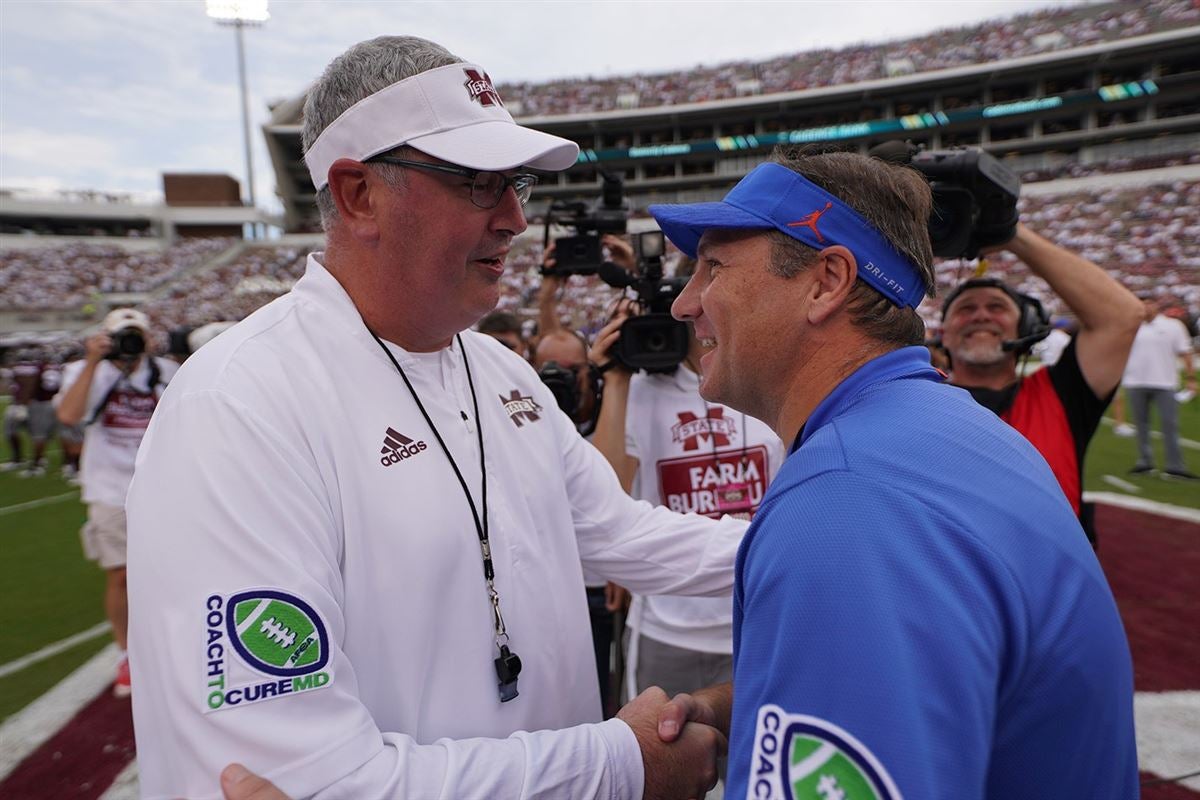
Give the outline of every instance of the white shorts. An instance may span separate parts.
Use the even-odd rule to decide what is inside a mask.
[[[90,560],[96,561],[104,569],[124,568],[126,561],[127,526],[125,510],[121,507],[100,503],[88,504],[88,520],[80,531],[84,554]]]

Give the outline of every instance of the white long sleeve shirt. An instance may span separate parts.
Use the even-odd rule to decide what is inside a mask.
[[[523,660],[518,699],[499,702],[493,624],[474,520],[452,467],[396,370],[366,329],[350,299],[314,256],[293,292],[254,314],[188,360],[164,395],[142,445],[129,498],[130,657],[141,786],[145,797],[219,798],[218,773],[228,762],[241,761],[294,797],[399,798],[641,798],[641,754],[632,731],[619,719],[601,723],[581,565],[640,592],[721,595],[732,589],[734,555],[745,524],[672,513],[626,497],[601,454],[582,440],[529,365],[487,336],[462,334],[480,412],[476,420],[460,346],[423,356],[392,348],[464,476],[478,508],[483,503],[476,426],[482,424],[488,483],[487,505],[496,583],[513,650]]]

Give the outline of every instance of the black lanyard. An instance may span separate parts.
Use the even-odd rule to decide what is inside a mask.
[[[505,702],[518,697],[517,682],[521,667],[520,659],[508,646],[509,639],[500,609],[500,599],[494,583],[494,571],[489,538],[487,506],[487,481],[481,418],[467,355],[460,334],[455,337],[463,359],[474,410],[478,440],[482,489],[481,493],[482,519],[462,473],[408,377],[397,360],[381,339],[372,330],[371,334],[397,370],[454,471],[469,505],[476,528],[481,548],[484,575],[494,617],[495,641],[500,656],[493,660],[497,675],[500,701]]]

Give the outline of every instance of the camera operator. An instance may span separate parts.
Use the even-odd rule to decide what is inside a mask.
[[[128,609],[126,581],[126,495],[134,470],[135,456],[163,388],[179,367],[175,362],[148,354],[149,320],[144,313],[131,309],[116,309],[106,316],[102,330],[85,340],[85,359],[67,364],[63,369],[62,386],[54,400],[59,422],[66,426],[83,425],[85,429],[81,468],[82,498],[88,507],[88,520],[81,533],[86,554],[106,571],[105,608],[121,657],[113,690],[119,698],[131,694],[128,662],[125,657]]]
[[[592,440],[598,392],[598,373],[591,368],[588,345],[582,336],[564,327],[558,314],[558,297],[568,281],[565,276],[551,274],[556,265],[555,247],[552,242],[545,249],[542,263],[543,277],[538,296],[538,338],[533,352],[532,363],[540,378],[552,391],[560,407],[572,420],[585,438]],[[607,718],[612,715],[616,701],[610,669],[612,648],[617,627],[614,613],[625,609],[628,596],[624,589],[585,570],[584,577],[602,707]],[[604,236],[605,245],[615,237]]]
[[[963,282],[948,294],[943,306],[942,343],[951,357],[950,383],[968,390],[979,403],[992,410],[1027,438],[1046,459],[1094,546],[1096,542],[1091,510],[1082,502],[1082,467],[1087,446],[1119,383],[1143,314],[1139,300],[1092,262],[1062,248],[1019,223],[1013,238],[1002,246],[1027,265],[1034,274],[1044,279],[1079,320],[1079,331],[1053,366],[1040,368],[1025,378],[1018,374],[1018,360],[1050,330],[1040,303],[993,278],[976,278]]]
[[[550,386],[564,411],[573,419],[583,435],[589,436],[593,429],[599,393],[599,375],[589,368],[589,346],[583,337],[563,326],[559,313],[559,297],[567,285],[568,275],[556,274],[555,243],[549,243],[544,252],[542,262],[542,282],[538,294],[538,339],[533,351],[532,361],[544,383]],[[627,270],[633,270],[633,258],[629,245],[615,235],[605,234],[598,239],[611,256],[611,262]],[[628,258],[621,257],[622,252],[628,252]]]
[[[601,407],[593,443],[611,463],[624,489],[635,498],[683,512],[696,512],[715,518],[726,514],[751,519],[769,483],[786,458],[781,439],[764,422],[720,404],[706,402],[700,395],[699,358],[708,350],[697,338],[693,326],[688,324],[688,350],[683,362],[669,372],[632,372],[613,356],[623,325],[635,309],[623,302],[613,319],[601,330],[591,351],[592,361],[606,367]],[[732,606],[726,599],[634,595],[627,621],[629,632],[625,687],[630,698],[644,688],[657,685],[673,696],[732,679]],[[627,242],[610,243],[612,261],[633,272],[633,250]],[[694,262],[689,259],[675,277],[688,277]]]

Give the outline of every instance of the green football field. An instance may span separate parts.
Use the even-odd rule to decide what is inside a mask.
[[[0,530],[9,574],[0,584],[0,673],[5,665],[103,622],[102,595],[104,580],[101,570],[82,556],[78,532],[85,516],[78,490],[59,477],[59,450],[50,448],[50,468],[46,477],[21,478],[14,472],[0,473]],[[1127,474],[1135,459],[1134,439],[1115,437],[1110,424],[1103,424],[1092,443],[1086,466],[1085,485],[1088,490],[1110,492],[1200,509],[1200,484]],[[108,643],[108,634],[91,638],[49,658],[0,677],[0,720],[37,698]],[[1192,442],[1200,441],[1200,399],[1181,408],[1183,437]],[[1190,446],[1183,451],[1191,469],[1200,472],[1200,450]],[[8,442],[0,444],[0,462],[9,460]],[[1129,488],[1112,484],[1105,476],[1115,478]]]

